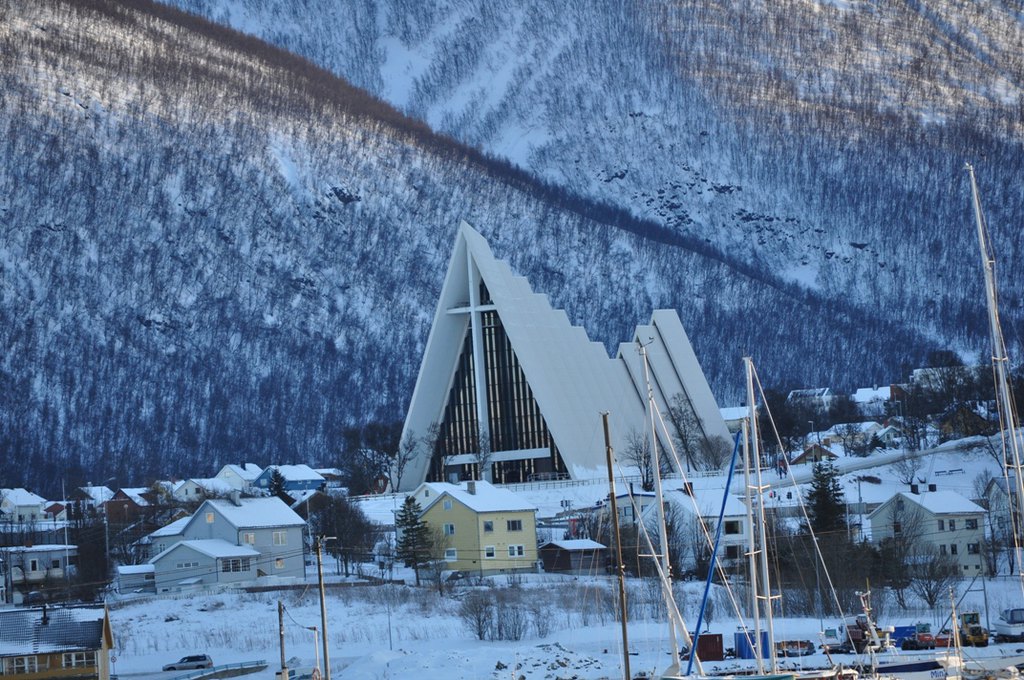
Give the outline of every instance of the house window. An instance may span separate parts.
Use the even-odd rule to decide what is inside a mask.
[[[522,531],[523,528],[521,519],[514,520],[507,520],[507,531],[513,532],[514,531]]]
[[[950,555],[954,555],[958,554],[958,548],[957,544],[951,544],[950,547]]]
[[[483,532],[493,532],[494,528],[493,521],[488,520],[483,522]]]
[[[947,546],[943,544],[944,545],[939,545],[940,556],[941,555],[946,555],[947,553]]]
[[[443,534],[447,536],[451,536],[455,534],[455,528],[454,524],[447,523],[443,525]]]
[[[965,519],[965,528],[971,530],[976,530],[978,527],[978,519]]]
[[[518,557],[524,556],[524,545],[508,545],[508,555],[513,558]]]
[[[949,530],[952,531],[956,530],[956,522],[954,519],[950,519],[948,523],[949,525]]]
[[[31,559],[29,563],[29,571],[34,572],[39,571],[38,562],[39,561],[35,559]]]
[[[945,528],[943,519],[938,519],[937,522],[939,531],[943,531]]]
[[[904,508],[904,502],[902,498],[898,498],[896,502],[896,509],[899,510],[903,510]]]
[[[978,555],[980,552],[980,547],[978,543],[967,543],[967,554],[972,555]]]
[[[739,545],[729,545],[725,547],[725,555],[726,559],[738,559],[740,556]]]
[[[200,565],[198,561],[188,561],[186,562],[182,562],[176,563],[176,569],[185,569],[196,568]]]
[[[726,534],[741,534],[740,523],[741,522],[734,520],[730,521],[726,521],[724,526],[724,530]]]
[[[207,512],[205,515],[205,519],[207,524],[211,524],[214,523],[214,513],[212,512]]]
[[[457,549],[453,548],[449,548],[445,550],[445,561],[457,561]]]
[[[491,559],[495,558],[495,546],[486,546],[484,555],[486,559]]]
[[[276,558],[278,559],[275,559],[275,569],[276,569],[280,570],[285,568],[285,563],[284,559],[280,558]]]
[[[447,511],[452,509],[452,501],[449,499],[445,499],[443,502],[443,508]]]
[[[12,662],[9,668],[13,667],[13,674],[32,673],[38,672],[38,662],[36,656],[21,656],[8,660]]]
[[[75,652],[73,653],[67,653],[63,654],[62,664],[64,668],[71,668],[87,666],[95,666],[95,652]]]
[[[255,545],[255,532],[245,532],[243,535],[243,542],[250,545]]]
[[[287,531],[273,531],[273,544],[276,546],[282,546],[287,545]]]
[[[222,561],[222,572],[227,573],[234,572],[236,573],[250,570],[250,562],[249,558],[230,558]]]
[[[902,527],[901,528],[901,523],[898,521],[894,521],[893,524],[893,534],[897,534],[901,533]]]
[[[59,569],[61,565],[60,564],[60,560],[58,559],[53,559],[51,562],[51,568],[54,569]]]

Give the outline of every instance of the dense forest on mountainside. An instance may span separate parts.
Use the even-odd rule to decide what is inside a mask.
[[[860,306],[854,293],[830,298],[781,279],[768,268],[652,216],[631,216],[629,206],[542,173],[544,180],[441,135],[299,57],[161,5],[93,0],[21,0],[0,7],[0,342],[0,476],[8,486],[25,485],[53,493],[60,482],[142,483],[154,476],[211,474],[226,462],[335,464],[345,454],[345,429],[375,421],[399,421],[408,402],[456,228],[464,218],[488,237],[495,252],[598,340],[613,348],[657,307],[678,308],[715,392],[726,405],[739,399],[742,356],[749,353],[773,384],[850,386],[899,378],[937,344],[894,320],[883,305]]]
[[[973,359],[986,357],[983,292],[963,163],[970,160],[977,167],[1004,277],[1002,309],[1010,341],[1020,347],[1022,238],[1024,155],[1024,20],[1016,3],[937,2],[879,3],[794,0],[766,3],[736,3],[723,0],[650,0],[556,3],[514,0],[373,0],[289,2],[257,0],[166,0],[300,53],[455,138],[509,159],[563,187],[633,211],[755,268],[873,310],[876,315],[916,328]]]

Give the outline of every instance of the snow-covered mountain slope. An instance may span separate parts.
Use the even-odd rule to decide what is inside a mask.
[[[885,381],[933,347],[871,310],[801,292],[694,239],[571,194],[444,138],[302,59],[161,5],[131,7],[110,1],[21,0],[0,7],[0,347],[0,475],[8,485],[53,488],[57,480],[138,483],[155,474],[210,474],[225,462],[337,462],[346,425],[401,418],[411,391],[457,224],[464,218],[486,234],[496,252],[598,340],[615,346],[656,307],[678,308],[715,391],[724,402],[736,397],[746,353],[777,383],[828,384]]]
[[[311,0],[300,5],[282,0],[165,0],[302,54],[445,133],[508,159],[563,187],[617,205],[695,238],[752,266],[840,299],[876,308],[876,314],[911,325],[967,355],[986,357],[980,267],[976,257],[963,162],[977,163],[1004,277],[1004,322],[1020,325],[1021,301],[1022,129],[1024,125],[1024,19],[1015,4],[947,2],[874,3],[795,0],[739,4],[722,0],[663,0],[656,2],[586,2],[406,0]]]

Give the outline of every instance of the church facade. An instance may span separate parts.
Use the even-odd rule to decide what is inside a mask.
[[[545,295],[534,293],[525,278],[515,275],[506,263],[495,258],[485,238],[463,221],[458,232],[403,431],[403,441],[416,442],[415,452],[401,478],[400,491],[413,490],[423,482],[483,479],[499,484],[555,479],[588,479],[606,475],[602,413],[608,412],[614,450],[621,453],[629,438],[651,430],[648,391],[662,414],[673,404],[686,404],[694,428],[707,440],[728,440],[729,432],[675,310],[654,310],[650,323],[638,326],[631,340],[620,345],[615,357],[610,357],[602,344],[590,340],[583,329],[570,323],[564,311],[552,308]]]

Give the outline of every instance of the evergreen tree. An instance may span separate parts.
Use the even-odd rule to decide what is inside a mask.
[[[275,496],[284,500],[285,487],[286,481],[283,475],[278,468],[274,467],[272,471],[268,484],[268,490],[271,496]]]
[[[806,499],[811,531],[818,536],[823,536],[846,531],[844,495],[840,485],[838,473],[829,461],[814,464],[813,477]]]
[[[396,515],[395,523],[399,538],[397,548],[397,556],[407,567],[412,566],[416,573],[416,581],[419,586],[419,565],[428,553],[429,530],[426,524],[420,517],[422,510],[418,502],[411,496],[407,496],[400,511]]]

